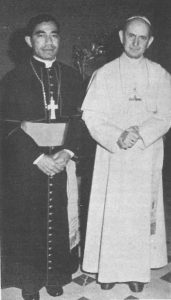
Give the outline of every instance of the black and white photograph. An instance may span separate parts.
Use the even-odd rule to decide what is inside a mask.
[[[0,299],[5,300],[86,300],[171,299],[171,0],[0,0],[0,171],[1,227],[1,288]]]

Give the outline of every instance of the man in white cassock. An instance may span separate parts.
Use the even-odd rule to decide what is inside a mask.
[[[124,52],[121,56],[97,70],[93,76],[85,99],[82,107],[84,120],[92,136],[98,143],[95,162],[91,193],[83,265],[83,270],[92,273],[97,273],[97,280],[101,285],[101,289],[110,289],[118,282],[127,282],[132,292],[139,292],[143,290],[144,284],[150,282],[150,268],[159,268],[167,264],[167,260],[163,203],[162,177],[163,155],[163,137],[170,127],[171,123],[171,77],[160,65],[149,60],[143,56],[144,52],[152,44],[153,40],[150,20],[141,16],[135,16],[126,20],[125,26],[119,33],[120,40],[124,48]]]

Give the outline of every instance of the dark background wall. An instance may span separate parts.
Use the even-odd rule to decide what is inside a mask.
[[[71,65],[72,63],[72,49],[73,45],[79,45],[82,47],[89,47],[91,41],[101,36],[107,35],[110,37],[108,43],[108,61],[119,54],[120,48],[117,36],[117,31],[118,27],[125,18],[133,14],[144,14],[148,16],[155,26],[154,26],[156,38],[155,42],[149,53],[150,58],[161,63],[171,72],[171,0],[0,0],[0,74],[0,78],[9,70],[13,67],[13,63],[8,53],[9,43],[12,50],[16,49],[19,56],[23,55],[22,49],[23,45],[21,41],[21,32],[19,32],[17,37],[16,31],[24,27],[28,20],[34,15],[45,12],[50,13],[57,17],[61,25],[62,42],[59,54],[59,60]]]

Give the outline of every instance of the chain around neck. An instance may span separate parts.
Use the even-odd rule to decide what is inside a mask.
[[[39,77],[39,76],[33,64],[31,58],[30,60],[30,64],[35,75],[40,83],[42,88],[43,98],[44,106],[47,111],[48,106],[46,98],[45,87],[42,79],[41,78],[43,77],[42,74],[42,69],[41,72],[41,77]]]
[[[30,64],[34,73],[36,77],[40,83],[42,88],[43,99],[44,105],[46,112],[48,109],[47,99],[46,95],[45,88],[43,81],[43,77],[42,68],[41,71],[41,78],[38,74],[35,68],[31,59],[30,60]],[[58,82],[57,100],[57,105],[60,100],[60,95],[61,83],[60,68],[59,71],[59,77],[56,70],[56,67],[55,70],[56,78]]]

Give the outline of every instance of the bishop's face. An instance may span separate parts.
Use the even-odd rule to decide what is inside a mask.
[[[60,38],[58,33],[58,29],[55,23],[51,21],[47,22],[43,22],[37,25],[34,30],[32,36],[26,36],[25,39],[27,43],[33,50],[33,55],[37,56],[39,58],[46,60],[51,60],[55,59],[56,56],[59,48]]]
[[[148,24],[142,20],[138,19],[134,20],[130,21],[127,25],[125,30],[119,32],[120,39],[126,53],[128,57],[136,59],[142,57],[147,48],[150,46],[154,38],[150,36],[150,29]]]

